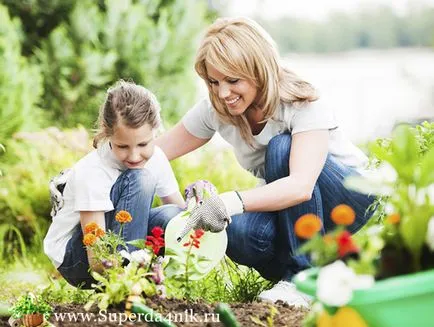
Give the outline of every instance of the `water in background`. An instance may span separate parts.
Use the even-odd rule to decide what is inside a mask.
[[[398,49],[394,50],[362,50],[343,53],[325,54],[289,54],[284,58],[289,67],[317,88],[322,99],[332,106],[340,126],[354,143],[360,144],[373,139],[389,135],[395,124],[402,122],[413,122],[423,118],[434,119],[434,50],[424,49]],[[223,140],[218,136],[211,142],[218,146],[227,146]],[[206,96],[207,90],[200,80],[201,96]]]
[[[291,54],[285,57],[286,62],[297,73],[316,86],[322,98],[333,107],[340,125],[353,142],[362,143],[368,140],[389,135],[395,124],[402,122],[412,122],[425,118],[434,119],[434,50],[416,49],[400,49],[392,50],[374,51],[370,50],[322,55],[305,55]]]

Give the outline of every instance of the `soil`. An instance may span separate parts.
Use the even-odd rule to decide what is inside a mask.
[[[155,326],[155,324],[144,322],[151,316],[147,315],[140,316],[140,321],[126,320],[126,316],[121,308],[109,308],[106,312],[102,312],[96,307],[87,312],[84,310],[83,305],[71,304],[67,305],[54,306],[54,311],[57,315],[57,320],[54,314],[49,319],[50,323],[59,327],[104,326]],[[148,306],[161,313],[163,317],[170,318],[174,326],[204,327],[205,326],[226,326],[222,323],[222,319],[215,312],[216,305],[212,305],[201,302],[187,302],[182,300],[153,298],[151,299],[146,299]],[[273,305],[277,310],[272,319],[272,324],[267,323],[267,319],[273,314],[270,304],[263,302],[255,302],[251,303],[236,303],[230,305],[231,309],[240,325],[241,326],[273,326],[278,327],[282,326],[301,327],[303,319],[308,311],[305,309],[296,308],[280,302]],[[6,318],[0,318],[0,326],[9,326]],[[61,313],[65,314],[63,321],[59,318]],[[71,315],[75,313],[76,321]],[[69,312],[71,320],[67,315]]]

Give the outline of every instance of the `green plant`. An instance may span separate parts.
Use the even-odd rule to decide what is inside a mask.
[[[152,235],[147,236],[147,241],[143,240],[135,240],[127,242],[140,249],[139,250],[128,253],[126,243],[121,237],[124,224],[129,222],[133,219],[127,211],[120,211],[116,214],[115,218],[121,225],[119,233],[115,233],[111,231],[105,232],[94,222],[88,223],[84,228],[83,244],[92,252],[92,259],[102,270],[98,272],[93,270],[92,275],[98,283],[92,285],[98,292],[92,295],[85,307],[88,310],[95,301],[100,309],[105,309],[111,304],[117,304],[126,300],[127,296],[131,294],[139,295],[143,292],[147,296],[151,296],[157,294],[165,296],[165,289],[163,283],[164,279],[162,263],[158,255],[161,248],[164,247],[163,230],[161,227],[154,227],[151,232]],[[127,259],[130,262],[124,267],[123,259]]]
[[[195,94],[193,67],[194,44],[199,33],[206,23],[206,8],[205,1],[188,0],[150,1],[124,1],[106,0],[99,3],[90,0],[76,1],[67,18],[54,28],[38,49],[33,49],[37,60],[45,73],[43,101],[50,114],[57,122],[67,126],[75,126],[78,122],[88,127],[93,126],[99,107],[103,100],[107,87],[120,78],[130,79],[152,90],[157,96],[163,107],[162,115],[166,120],[173,121],[178,120],[183,112],[193,102]]]
[[[81,304],[85,304],[88,300],[93,291],[85,290],[71,286],[65,279],[56,279],[50,278],[48,285],[40,290],[40,295],[46,302],[50,303],[63,304],[68,303]]]
[[[195,252],[195,249],[199,249],[201,245],[200,242],[201,237],[204,235],[204,230],[198,229],[193,232],[190,236],[191,240],[182,245],[187,249],[183,252],[179,251],[174,251],[166,248],[165,255],[169,257],[169,260],[165,268],[165,272],[168,277],[177,282],[177,288],[182,291],[182,296],[190,300],[192,299],[192,293],[191,278],[196,275],[198,279],[205,275],[198,266],[203,262],[211,261],[206,257]]]
[[[218,274],[226,277],[223,284],[224,286],[224,298],[220,299],[229,302],[250,302],[254,301],[260,292],[271,287],[272,283],[264,279],[253,269],[235,263],[227,257],[226,257],[223,263],[220,265]]]
[[[32,240],[36,246],[42,247],[42,240],[45,234],[50,218],[50,205],[48,185],[49,179],[60,171],[68,167],[89,151],[88,133],[82,128],[71,130],[66,130],[62,132],[55,128],[49,128],[43,131],[32,133],[19,133],[7,142],[7,152],[0,154],[0,169],[3,173],[0,183],[0,210],[2,214],[0,218],[0,224],[14,225],[18,229],[28,245]],[[6,244],[13,244],[12,235],[10,231],[5,240]]]
[[[16,318],[20,318],[27,314],[42,313],[47,320],[52,313],[52,309],[50,305],[46,303],[44,299],[40,295],[36,296],[31,293],[27,293],[29,294],[24,295],[19,298],[10,309],[11,314],[12,312],[12,317]]]
[[[98,283],[94,285],[95,293],[90,296],[89,301],[85,304],[85,309],[88,311],[95,302],[101,310],[107,309],[109,305],[114,305],[125,301],[129,295],[136,292],[134,288],[139,289],[136,293],[144,292],[146,296],[151,296],[156,294],[157,292],[155,285],[148,277],[152,276],[154,274],[143,267],[142,267],[136,262],[131,262],[125,267],[113,267],[105,271],[103,275],[96,272],[92,272],[92,275]]]
[[[7,8],[0,3],[0,20],[2,23],[0,26],[0,69],[1,73],[0,84],[0,123],[2,127],[0,130],[0,143],[6,144],[7,140],[16,132],[25,128],[32,128],[38,125],[38,116],[39,110],[36,105],[39,101],[42,93],[42,77],[39,67],[31,63],[25,58],[21,56],[21,25],[19,20],[10,18]]]
[[[386,214],[395,216],[394,223],[387,225],[384,231],[385,249],[394,249],[404,255],[403,251],[407,251],[411,262],[407,264],[409,273],[423,269],[421,259],[423,253],[427,247],[425,234],[427,235],[429,221],[434,214],[434,175],[432,167],[434,167],[434,149],[432,141],[432,125],[425,124],[417,129],[401,126],[395,130],[394,134],[387,147],[380,146],[378,142],[371,146],[372,153],[380,161],[380,167],[377,173],[363,178],[353,177],[347,181],[347,186],[356,190],[380,195],[384,197]]]

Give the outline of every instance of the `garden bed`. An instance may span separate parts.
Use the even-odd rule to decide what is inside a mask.
[[[267,319],[272,319],[273,323],[272,326],[284,326],[301,327],[303,319],[308,310],[293,307],[282,303],[278,303],[273,305],[277,312],[275,312],[270,304],[263,302],[255,302],[253,303],[238,303],[229,305],[241,326],[269,326]],[[173,299],[162,299],[155,298],[151,299],[147,299],[147,305],[167,317],[171,316],[174,325],[179,326],[203,327],[204,326],[223,326],[219,319],[215,313],[215,305],[210,305],[203,302],[190,302]],[[141,322],[121,322],[121,319],[125,319],[120,308],[113,308],[109,309],[105,312],[100,313],[97,307],[87,312],[84,310],[83,305],[72,304],[64,305],[54,306],[54,311],[57,315],[57,321],[54,313],[49,320],[53,325],[60,327],[101,326],[110,326],[131,325],[146,326],[150,325],[143,321],[146,318],[142,316]],[[6,318],[1,318],[1,326],[9,326]],[[63,321],[62,322],[59,315],[65,313]],[[67,313],[70,313],[71,319],[68,318]],[[76,322],[72,314],[75,314]]]

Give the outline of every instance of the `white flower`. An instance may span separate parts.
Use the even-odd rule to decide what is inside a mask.
[[[372,286],[374,282],[373,277],[368,275],[357,276],[352,269],[348,267],[341,261],[337,261],[320,269],[317,281],[317,296],[320,301],[326,305],[339,307],[345,305],[351,301],[354,289],[367,288]]]
[[[152,260],[152,256],[149,252],[149,251],[143,249],[141,250],[137,250],[130,253],[124,250],[120,251],[119,253],[122,257],[127,259],[131,262],[135,262],[143,265],[148,263]]]
[[[129,253],[125,250],[121,250],[119,253],[122,257],[127,259],[130,260],[131,260],[131,258],[130,253]]]
[[[426,238],[426,242],[428,246],[431,251],[434,251],[434,216],[432,217],[431,217],[428,223],[427,233]]]
[[[131,261],[136,262],[140,264],[146,264],[150,262],[152,258],[152,256],[149,252],[149,251],[143,249],[141,250],[133,251],[131,254]]]

